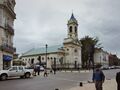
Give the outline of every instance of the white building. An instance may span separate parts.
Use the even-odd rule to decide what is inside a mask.
[[[97,64],[105,65],[109,65],[109,53],[105,51],[102,49],[95,48],[97,49],[95,49],[94,58],[94,63]]]
[[[51,68],[51,67],[55,62],[58,65],[63,64],[67,64],[65,65],[69,64],[69,67],[73,67],[74,69],[75,64],[77,65],[81,65],[81,44],[78,39],[78,23],[73,14],[72,13],[70,20],[69,19],[67,24],[68,28],[67,33],[67,38],[64,39],[63,45],[59,45],[44,47],[42,48],[32,49],[28,51],[21,56],[21,58],[27,65],[28,66],[35,63],[39,63],[39,62],[43,64],[43,65],[47,63],[47,68]]]
[[[14,30],[13,28],[14,24],[14,20],[16,17],[16,13],[15,15],[14,9],[16,2],[15,4],[15,0],[0,0],[0,70],[3,69],[4,69],[11,66],[12,65],[13,55],[16,49],[13,47],[13,42]]]

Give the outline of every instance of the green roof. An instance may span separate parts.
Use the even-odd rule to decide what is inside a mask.
[[[22,54],[22,56],[27,56],[41,54],[45,54],[46,52],[46,48],[44,47],[40,48],[34,48]],[[57,45],[53,46],[48,46],[47,49],[47,53],[51,53],[58,52],[58,48],[59,49],[63,47],[63,45]]]

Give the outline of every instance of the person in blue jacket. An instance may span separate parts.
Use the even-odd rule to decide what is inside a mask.
[[[95,86],[96,90],[103,90],[102,85],[105,79],[105,75],[104,74],[100,68],[100,65],[97,65],[95,70],[93,72],[93,78],[92,79],[95,84]]]
[[[117,90],[120,90],[120,72],[117,72],[116,77],[117,86]]]

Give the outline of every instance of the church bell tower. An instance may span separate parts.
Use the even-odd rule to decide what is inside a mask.
[[[64,42],[63,42],[65,54],[64,55],[64,63],[67,63],[71,65],[68,67],[74,68],[72,67],[77,68],[79,67],[80,69],[81,65],[81,44],[78,38],[78,23],[76,19],[73,14],[72,12],[72,14],[69,20],[68,19],[67,28],[68,26],[67,31],[67,38],[64,38]],[[80,66],[77,66],[78,65]]]
[[[78,23],[76,19],[73,14],[73,12],[70,19],[69,19],[67,24],[68,28],[68,38],[72,38],[73,40],[77,40],[78,38]]]

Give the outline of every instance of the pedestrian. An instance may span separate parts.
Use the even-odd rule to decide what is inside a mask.
[[[37,67],[35,65],[34,67],[34,76],[36,76],[37,71]]]
[[[117,85],[117,90],[120,90],[120,73],[119,71],[116,75],[116,79]]]
[[[50,72],[51,73],[53,73],[53,69],[51,67]]]
[[[93,72],[93,78],[92,79],[95,84],[95,86],[96,90],[103,90],[102,87],[102,85],[105,79],[105,75],[104,74],[100,68],[100,65],[96,65],[96,68]]]
[[[37,68],[37,74],[40,75],[40,65],[38,65]]]
[[[44,77],[47,77],[48,75],[47,71],[48,70],[44,69]]]
[[[54,74],[56,74],[56,68],[53,68]]]

